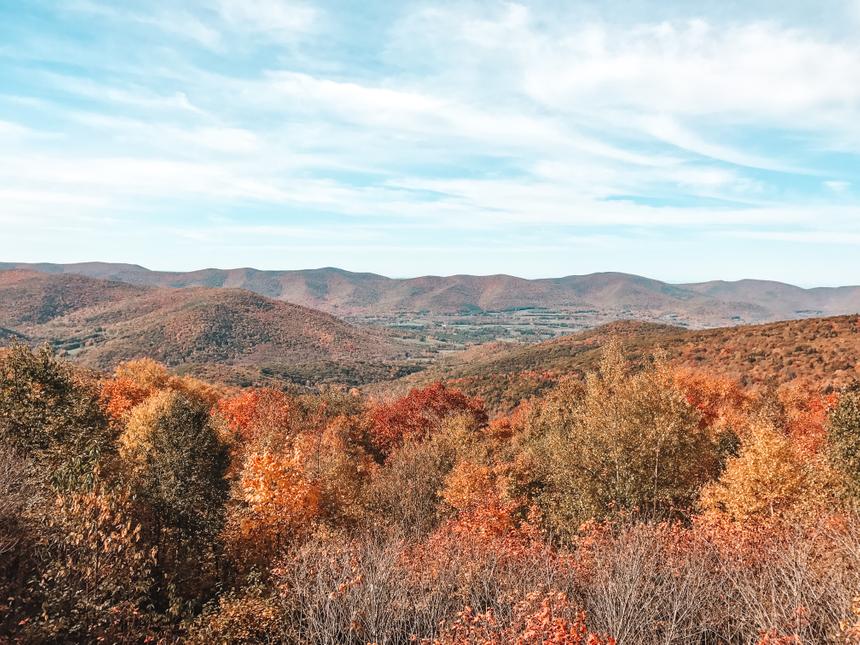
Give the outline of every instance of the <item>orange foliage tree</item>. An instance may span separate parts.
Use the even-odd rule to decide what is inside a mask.
[[[494,497],[496,493],[496,483],[492,467],[476,464],[470,461],[460,461],[445,478],[444,487],[441,493],[442,499],[455,509],[462,512],[475,509]]]
[[[42,594],[45,609],[33,627],[39,629],[35,642],[126,642],[143,640],[154,617],[150,612],[150,594],[155,586],[152,576],[156,552],[141,540],[141,526],[133,521],[132,498],[128,495],[110,493],[100,487],[85,493],[78,493],[59,499],[49,522],[49,529],[57,534],[46,548],[49,560],[37,582]]]
[[[827,439],[827,421],[830,414],[837,404],[838,398],[835,394],[823,396],[818,394],[805,391],[797,387],[790,386],[781,388],[778,393],[779,400],[784,409],[786,432],[796,447],[807,456],[813,457],[821,452],[825,447]]]
[[[292,430],[298,409],[294,399],[285,393],[272,389],[248,389],[219,400],[216,405],[216,410],[226,421],[230,430],[244,442],[251,444],[276,430],[283,434]]]
[[[0,642],[170,642],[187,637],[188,642],[423,642],[429,644],[608,645],[611,633],[623,642],[834,642],[860,634],[849,604],[860,585],[860,515],[839,493],[846,482],[860,492],[860,397],[847,391],[838,399],[788,387],[759,394],[703,372],[678,372],[658,356],[646,365],[628,365],[616,343],[611,342],[595,375],[561,378],[557,388],[490,422],[480,401],[437,383],[387,403],[367,403],[336,389],[293,395],[272,389],[225,390],[175,375],[153,360],[130,361],[95,388],[94,380],[43,350],[12,348],[0,360],[0,536]],[[65,468],[75,485],[48,487]]]
[[[719,429],[734,428],[742,424],[750,404],[750,395],[741,389],[737,382],[726,377],[716,376],[703,371],[688,369],[676,369],[673,375],[674,382],[686,398],[688,403],[700,412],[702,425]]]
[[[238,491],[233,497],[239,504],[230,514],[226,531],[227,541],[238,561],[246,563],[266,562],[290,542],[308,531],[320,512],[320,490],[305,478],[300,468],[289,457],[265,453],[248,455],[238,483]]]
[[[219,394],[219,389],[203,381],[190,377],[181,377],[171,374],[165,365],[148,358],[141,358],[122,363],[116,368],[112,377],[102,381],[100,394],[103,407],[110,418],[115,422],[126,422],[132,409],[159,391],[168,390],[180,392],[188,398],[208,407],[214,403]]]

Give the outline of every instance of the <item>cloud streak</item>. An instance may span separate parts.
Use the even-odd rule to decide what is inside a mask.
[[[173,231],[180,240],[225,244],[232,233],[249,248],[270,235],[314,243],[329,236],[341,240],[322,264],[336,264],[352,234],[354,268],[387,270],[375,247],[429,249],[482,237],[488,249],[511,249],[511,240],[530,238],[520,254],[551,271],[538,249],[558,249],[557,239],[577,240],[576,246],[638,254],[643,273],[662,265],[665,245],[740,240],[765,244],[858,245],[860,203],[851,181],[860,169],[860,44],[844,35],[838,24],[809,27],[791,17],[745,11],[734,20],[694,12],[684,2],[658,18],[617,18],[611,2],[586,12],[520,3],[366,5],[363,9],[288,0],[215,0],[173,4],[75,0],[31,14],[19,6],[0,10],[12,48],[0,50],[4,91],[0,98],[0,189],[5,221],[20,236],[35,215],[54,224],[109,217],[129,253],[137,252],[133,231]],[[506,252],[481,254],[486,272],[505,270]],[[564,273],[615,268],[610,257],[603,265],[571,266]],[[87,247],[97,251],[101,233],[86,227]],[[18,240],[8,240],[0,253],[16,252]],[[842,18],[853,21],[854,7],[847,3]],[[431,244],[414,232],[419,228],[434,236]],[[162,228],[177,217],[182,226]]]

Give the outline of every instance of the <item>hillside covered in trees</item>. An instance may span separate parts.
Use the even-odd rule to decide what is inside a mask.
[[[108,374],[85,371],[43,349],[12,345],[0,357],[0,639],[13,642],[386,643],[468,644],[751,643],[765,644],[860,642],[860,514],[860,392],[855,388],[749,388],[726,376],[672,366],[660,351],[636,368],[624,358],[630,347],[617,338],[604,345],[582,377],[563,378],[512,412],[492,417],[481,400],[436,382],[394,398],[366,399],[357,392],[333,389],[307,394],[216,385],[174,373],[148,358],[124,363]]]
[[[140,357],[151,357],[185,373],[238,384],[258,384],[270,381],[303,385],[335,382],[356,385],[404,374],[415,368],[410,356],[417,349],[388,333],[356,326],[322,312],[286,302],[273,300],[249,291],[230,288],[175,289],[144,287],[72,274],[53,275],[29,271],[0,271],[0,341],[4,327],[11,338],[25,339],[34,345],[46,342],[83,365],[106,370],[124,361]]]
[[[690,330],[636,321],[622,321],[541,343],[491,343],[448,355],[424,371],[404,377],[400,382],[380,384],[369,389],[375,392],[400,391],[441,380],[482,399],[491,411],[509,412],[524,400],[546,391],[570,376],[580,378],[597,368],[604,345],[613,338],[623,338],[626,358],[635,366],[648,364],[655,347],[664,351],[668,362],[682,369],[705,369],[713,374],[735,380],[749,388],[774,387],[788,384],[824,393],[849,386],[860,379],[860,316],[852,315],[702,330]]]

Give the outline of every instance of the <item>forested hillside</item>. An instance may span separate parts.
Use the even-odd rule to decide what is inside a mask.
[[[838,317],[788,321],[761,325],[695,330],[630,321],[619,322],[538,344],[497,343],[480,346],[447,357],[425,371],[409,376],[394,384],[383,384],[369,388],[372,392],[405,391],[417,385],[443,380],[483,400],[492,411],[510,411],[523,400],[545,391],[567,377],[580,377],[597,367],[602,347],[613,338],[623,338],[627,358],[635,365],[647,363],[656,347],[665,352],[667,361],[677,367],[708,370],[711,374],[728,377],[750,387],[763,387],[790,384],[825,393],[860,381],[860,316]]]

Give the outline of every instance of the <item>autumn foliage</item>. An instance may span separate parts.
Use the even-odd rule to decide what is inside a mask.
[[[0,642],[421,643],[428,645],[608,645],[618,643],[779,643],[860,642],[860,513],[860,399],[855,389],[826,393],[795,387],[750,387],[706,371],[674,368],[658,353],[634,369],[617,343],[608,343],[599,366],[583,378],[571,374],[507,414],[490,419],[482,403],[441,382],[392,399],[370,399],[336,388],[298,394],[272,389],[226,388],[179,376],[150,359],[133,360],[106,376],[80,372],[45,349],[12,348],[0,359]]]
[[[407,395],[393,402],[372,407],[368,413],[373,427],[372,439],[375,446],[384,454],[388,454],[409,439],[423,439],[439,428],[441,424],[446,418],[457,415],[464,415],[472,418],[481,425],[487,421],[487,416],[480,402],[469,398],[458,391],[449,389],[439,382],[422,389],[413,390]]]

